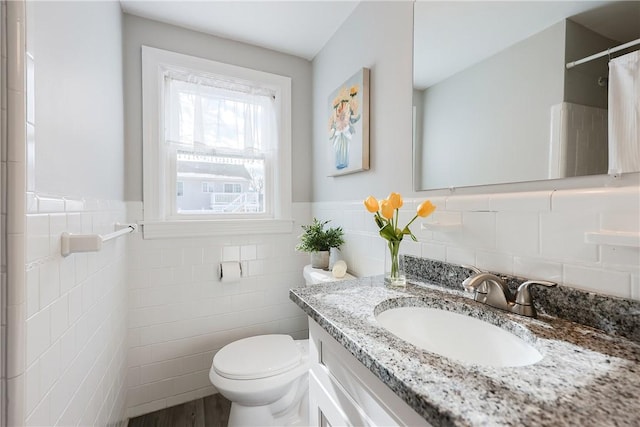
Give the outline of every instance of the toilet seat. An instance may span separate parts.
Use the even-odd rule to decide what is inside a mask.
[[[242,339],[231,343],[222,348],[215,356],[213,360],[213,368],[217,374],[228,379],[239,380],[257,379],[275,376],[290,370],[301,363],[302,356],[298,347],[292,337],[288,335],[274,334],[256,336]]]

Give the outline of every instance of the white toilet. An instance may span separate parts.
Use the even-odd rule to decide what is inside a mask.
[[[209,375],[210,380],[220,393],[232,402],[228,426],[308,426],[308,377],[309,363],[308,340],[295,341],[288,335],[275,335],[255,336],[238,340],[227,345],[217,352],[213,360]]]
[[[309,426],[308,401],[308,383],[309,357],[308,340],[294,340],[290,335],[274,334],[255,336],[238,340],[227,345],[215,354],[209,374],[210,381],[222,395],[232,402],[228,426]],[[308,284],[327,282],[332,272],[315,269],[310,270],[305,267],[305,279]],[[313,272],[313,278],[307,273]]]

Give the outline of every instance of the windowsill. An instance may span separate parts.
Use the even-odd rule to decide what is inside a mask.
[[[232,220],[228,219],[226,220],[205,220],[145,221],[141,223],[144,239],[186,238],[197,237],[207,237],[241,235],[270,234],[284,234],[293,232],[293,220],[273,219]]]

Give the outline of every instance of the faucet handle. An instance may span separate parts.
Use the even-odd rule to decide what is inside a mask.
[[[533,304],[532,303],[532,298],[529,291],[529,287],[532,285],[540,285],[548,287],[553,287],[557,286],[557,283],[541,280],[530,280],[521,284],[518,288],[516,293],[515,302],[512,311],[519,314],[531,317],[537,317],[537,313]]]
[[[515,300],[516,304],[527,305],[532,305],[532,300],[529,289],[530,285],[540,285],[548,287],[553,287],[557,286],[557,283],[541,280],[530,280],[521,284],[517,289],[516,296]]]
[[[463,265],[459,265],[463,268],[471,270],[476,274],[482,273],[483,271],[476,267],[472,265],[462,264]]]

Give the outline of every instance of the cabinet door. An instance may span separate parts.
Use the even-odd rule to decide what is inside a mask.
[[[311,361],[309,394],[311,422],[311,426],[330,425],[334,427],[343,426],[391,426],[400,425],[429,427],[429,423],[404,402],[316,323],[310,320],[309,324],[310,338],[310,355]]]

